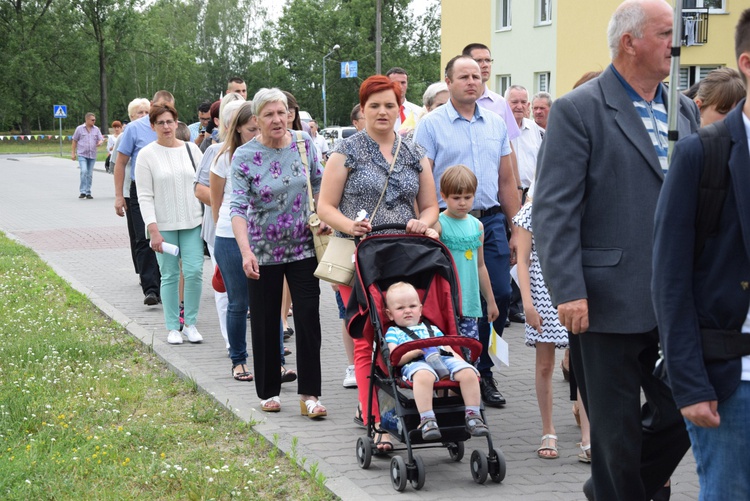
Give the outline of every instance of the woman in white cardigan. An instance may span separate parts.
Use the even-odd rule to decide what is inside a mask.
[[[153,105],[149,114],[150,122],[157,135],[157,140],[143,148],[137,158],[135,174],[138,190],[138,200],[151,247],[156,252],[161,274],[161,295],[166,326],[168,331],[167,343],[180,345],[183,341],[183,333],[192,344],[202,342],[202,337],[195,327],[198,313],[202,287],[203,257],[203,243],[201,235],[202,207],[192,191],[195,169],[202,159],[202,153],[194,143],[180,141],[175,137],[178,115],[172,105]],[[180,272],[180,258],[184,277],[184,308],[185,327],[180,334],[178,283]],[[165,252],[162,246],[165,242],[179,247],[179,257]]]

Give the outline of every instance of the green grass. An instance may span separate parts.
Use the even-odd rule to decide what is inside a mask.
[[[244,423],[188,382],[180,380],[120,326],[102,315],[90,302],[51,271],[32,251],[13,242],[0,233],[0,498],[5,500],[80,499],[105,500],[134,499],[160,500],[239,499],[336,499],[323,485],[325,480],[315,468],[308,474],[253,431],[251,425]]]
[[[60,146],[59,139],[15,140],[5,140],[0,141],[0,154],[28,154],[60,156]],[[62,148],[63,154],[63,158],[70,158],[72,150],[72,145],[70,140],[63,140]],[[104,161],[107,155],[106,148],[106,141],[98,148],[97,155],[97,160]]]

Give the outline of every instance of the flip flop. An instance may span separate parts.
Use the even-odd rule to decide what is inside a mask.
[[[295,381],[297,378],[297,373],[293,370],[288,370],[283,366],[281,366],[281,383],[286,383]]]

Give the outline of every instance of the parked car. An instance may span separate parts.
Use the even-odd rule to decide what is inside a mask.
[[[299,111],[299,116],[301,121],[306,123],[311,122],[312,118],[309,112],[302,110]]]
[[[331,146],[335,145],[340,140],[351,136],[357,132],[355,127],[348,126],[346,127],[329,127],[322,130],[322,134],[328,141]]]

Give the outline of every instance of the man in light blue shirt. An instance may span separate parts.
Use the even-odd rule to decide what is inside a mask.
[[[135,249],[136,268],[140,277],[140,282],[144,296],[144,304],[152,306],[160,303],[160,284],[161,277],[155,255],[149,244],[140,210],[135,179],[135,168],[137,156],[141,149],[157,139],[156,133],[151,127],[149,116],[145,116],[132,122],[125,128],[117,150],[117,156],[114,171],[115,195],[115,212],[120,217],[127,216],[127,222],[130,230],[131,248]],[[167,91],[162,90],[157,92],[151,101],[151,105],[163,103],[174,105],[174,97]],[[125,198],[123,194],[125,167],[132,157],[132,162],[130,190],[130,198]]]
[[[509,244],[506,235],[505,220],[510,221],[519,209],[520,195],[510,159],[511,150],[506,125],[498,115],[477,105],[477,101],[484,89],[478,64],[470,56],[457,56],[449,61],[445,71],[450,97],[449,102],[422,118],[414,140],[424,148],[433,169],[439,204],[444,208],[445,204],[440,195],[440,177],[448,167],[459,164],[467,165],[477,177],[478,183],[472,214],[482,222],[484,227],[484,256],[500,315],[493,325],[500,336],[503,332],[510,295],[509,263],[515,260],[515,247],[513,235]],[[477,368],[480,372],[482,397],[486,405],[501,406],[505,404],[505,399],[496,388],[491,369],[493,364],[487,352],[491,329],[486,318],[486,305],[482,304],[485,314],[479,324],[479,336],[484,348]]]

